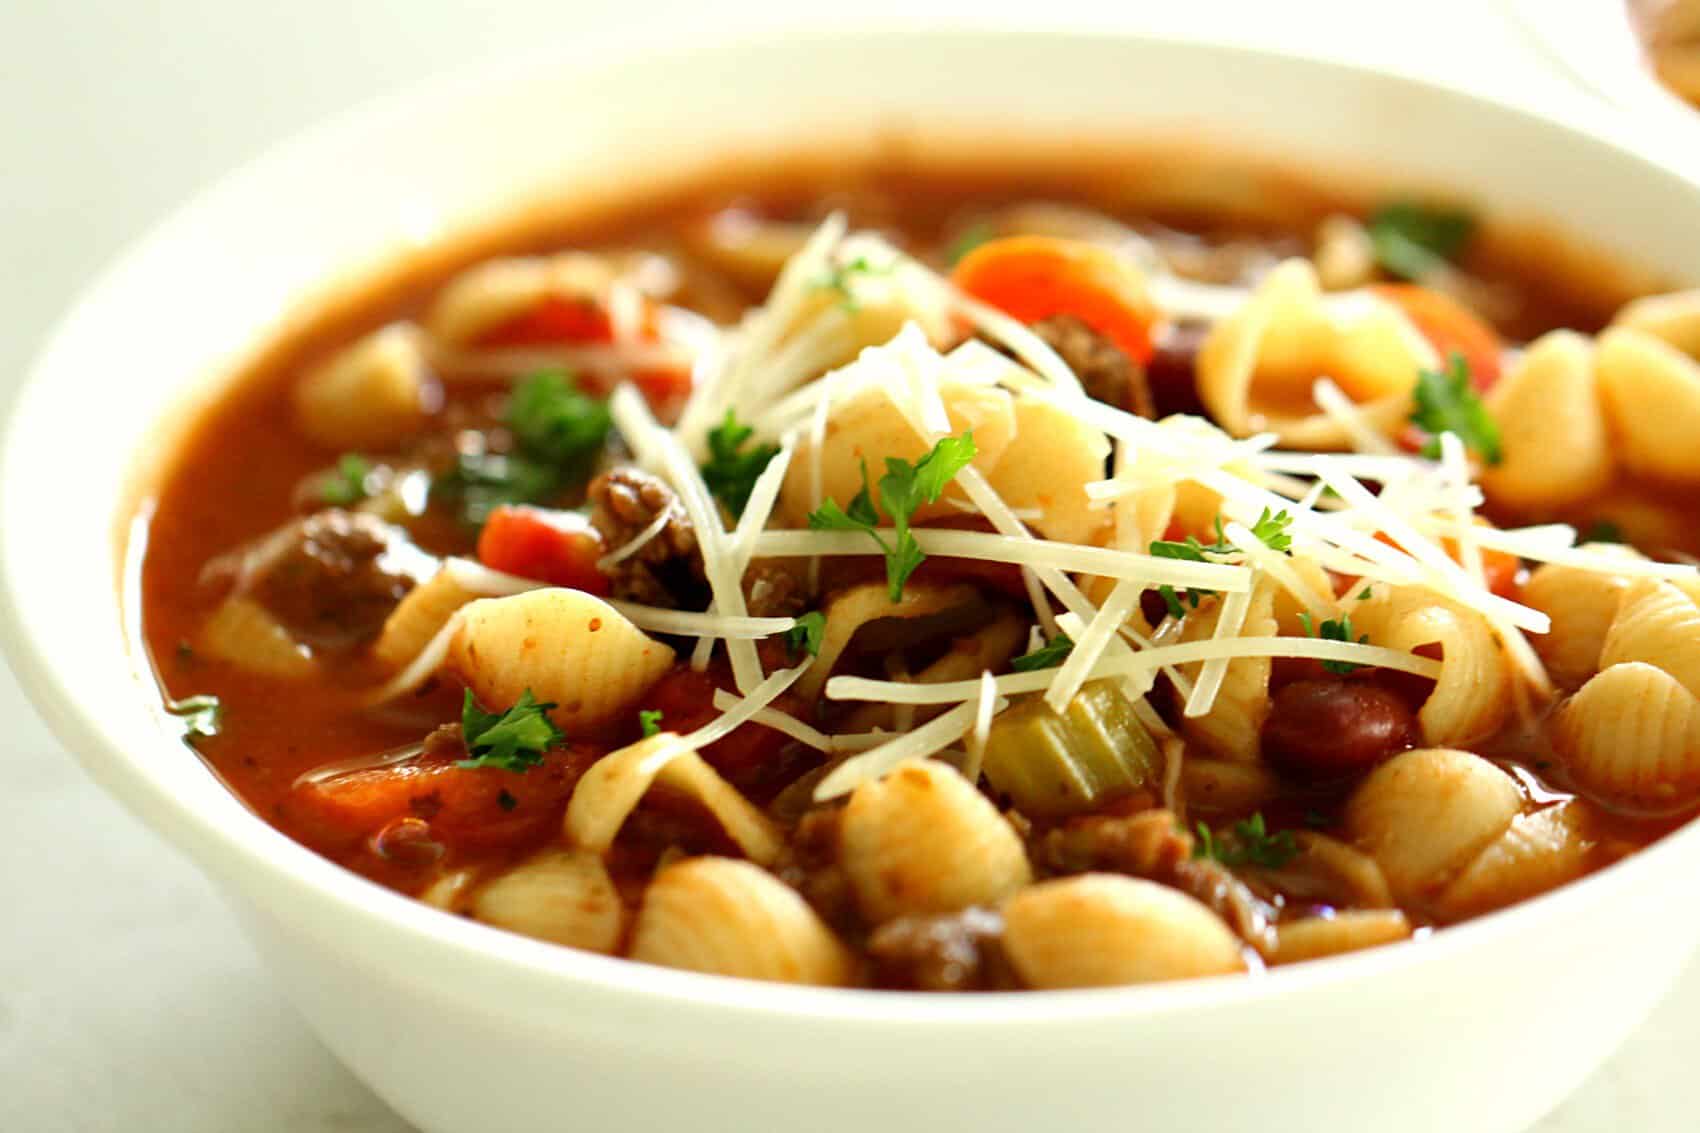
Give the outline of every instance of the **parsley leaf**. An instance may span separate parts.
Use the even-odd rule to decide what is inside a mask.
[[[1353,635],[1354,631],[1349,614],[1343,614],[1341,618],[1324,620],[1319,626],[1314,626],[1309,612],[1300,612],[1299,620],[1308,637],[1350,643],[1354,641]],[[1325,660],[1321,662],[1324,671],[1345,676],[1366,666],[1358,663],[1332,660]],[[1368,644],[1368,634],[1356,637],[1356,643]]]
[[[707,438],[711,458],[701,468],[704,481],[712,493],[736,516],[741,515],[748,501],[756,481],[779,450],[778,445],[758,445],[742,452],[743,447],[753,434],[753,429],[738,422],[733,410],[728,409],[723,423],[710,431]]]
[[[1211,858],[1228,867],[1245,866],[1278,869],[1287,864],[1298,851],[1294,834],[1289,830],[1272,834],[1268,831],[1263,815],[1259,812],[1233,825],[1231,832],[1218,836],[1203,821],[1197,824],[1198,837],[1193,850],[1194,858]]]
[[[1462,355],[1454,352],[1445,371],[1420,370],[1415,392],[1415,408],[1409,420],[1431,436],[1421,453],[1432,460],[1440,455],[1439,434],[1452,431],[1468,449],[1475,452],[1489,465],[1498,465],[1503,458],[1499,428],[1471,386],[1469,366]]]
[[[1207,555],[1232,553],[1239,550],[1224,538],[1222,517],[1216,516],[1216,541],[1210,545],[1203,545],[1191,534],[1183,541],[1156,540],[1149,545],[1149,553],[1156,557],[1204,563],[1212,561]],[[1249,529],[1254,537],[1275,551],[1290,554],[1292,540],[1288,530],[1292,521],[1292,515],[1285,510],[1273,512],[1265,506],[1256,522]],[[1170,615],[1178,619],[1186,615],[1175,587],[1161,584],[1157,589]],[[1209,590],[1187,590],[1187,602],[1193,608],[1197,608],[1200,598],[1214,592]]]
[[[369,496],[368,482],[373,470],[371,463],[358,453],[346,453],[340,457],[334,470],[326,475],[319,485],[319,497],[325,504],[333,506],[345,506],[359,502]]]
[[[465,692],[462,714],[462,732],[469,758],[459,761],[457,765],[468,768],[494,767],[519,773],[540,763],[544,752],[565,738],[546,713],[557,706],[553,703],[539,703],[528,688],[512,707],[501,713],[491,713],[484,710],[469,689]]]
[[[1419,280],[1443,267],[1464,251],[1475,231],[1475,218],[1469,213],[1456,208],[1421,204],[1411,201],[1392,201],[1376,210],[1369,218],[1366,226],[1377,263],[1391,274],[1409,280]]]
[[[181,720],[183,725],[183,740],[191,747],[197,747],[200,739],[218,736],[222,730],[223,712],[222,704],[216,695],[202,694],[176,700],[168,699],[165,704],[166,711]]]
[[[662,710],[652,709],[645,709],[638,712],[641,735],[646,738],[660,734],[663,714]]]
[[[879,503],[894,528],[895,541],[889,546],[877,532],[878,515],[874,505],[865,461],[862,468],[863,487],[846,510],[830,499],[808,517],[810,529],[863,531],[873,538],[885,555],[890,598],[893,603],[901,600],[904,583],[925,558],[910,528],[911,517],[918,508],[937,501],[949,481],[971,462],[976,452],[970,431],[959,437],[945,437],[915,463],[887,456],[885,473],[878,482]]]
[[[1026,654],[1013,658],[1010,663],[1012,669],[1018,672],[1025,672],[1060,666],[1072,651],[1074,643],[1067,634],[1059,631],[1048,643]]]
[[[460,453],[454,467],[434,480],[431,490],[433,497],[451,502],[463,523],[473,527],[480,527],[496,507],[506,504],[525,504],[539,502],[555,490],[559,482],[554,470],[522,456],[485,453]]]
[[[795,620],[795,625],[786,631],[785,639],[788,650],[792,653],[805,652],[811,656],[818,656],[823,639],[826,625],[825,613],[817,610],[800,615]]]
[[[1623,530],[1617,523],[1606,520],[1600,520],[1593,523],[1584,534],[1580,542],[1584,544],[1591,543],[1626,543]]]

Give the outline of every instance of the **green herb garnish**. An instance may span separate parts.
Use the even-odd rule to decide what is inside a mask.
[[[943,437],[926,455],[914,463],[889,457],[885,460],[887,472],[879,480],[879,503],[894,528],[895,540],[889,546],[877,531],[879,516],[874,505],[866,464],[862,463],[862,488],[846,509],[830,499],[808,517],[810,529],[862,531],[874,539],[885,556],[890,601],[900,602],[905,582],[925,558],[910,528],[911,517],[920,506],[936,502],[951,479],[971,462],[976,452],[970,431],[960,437]]]
[[[950,243],[945,252],[946,263],[953,266],[975,249],[994,238],[996,233],[992,225],[987,221],[981,220],[972,223],[962,230]]]
[[[1213,561],[1205,556],[1231,553],[1239,550],[1225,539],[1222,519],[1218,515],[1215,520],[1216,542],[1206,546],[1190,535],[1183,541],[1157,540],[1150,544],[1149,553],[1156,557],[1204,563]],[[1292,539],[1288,531],[1293,517],[1286,511],[1272,512],[1266,507],[1249,530],[1255,538],[1275,551],[1290,554]],[[1186,611],[1175,588],[1166,584],[1158,587],[1158,592],[1163,599],[1168,613],[1177,619],[1183,617]],[[1197,608],[1200,598],[1215,592],[1208,590],[1187,590],[1186,599],[1191,608]]]
[[[1194,858],[1208,858],[1230,867],[1245,866],[1278,869],[1287,864],[1299,851],[1292,830],[1269,834],[1263,815],[1259,812],[1233,825],[1231,832],[1218,836],[1202,821],[1197,824],[1197,838],[1193,853]]]
[[[859,304],[851,289],[856,278],[889,273],[895,270],[896,264],[874,265],[864,256],[858,256],[841,264],[832,264],[814,284],[817,289],[835,292],[840,296],[839,306],[848,313],[855,313],[859,308]]]
[[[778,445],[756,445],[746,450],[744,446],[753,434],[753,428],[739,423],[733,410],[729,409],[722,424],[711,430],[707,437],[710,453],[710,460],[701,467],[703,478],[710,491],[736,516],[741,515],[748,502],[756,481],[779,450]]]
[[[1338,619],[1326,619],[1318,626],[1313,626],[1313,621],[1309,612],[1300,612],[1299,620],[1308,637],[1348,643],[1368,644],[1368,634],[1358,636],[1354,641],[1351,619],[1349,614],[1344,614]],[[1325,671],[1345,676],[1366,666],[1348,661],[1325,660],[1320,663]]]
[[[323,503],[332,506],[348,506],[367,498],[370,494],[368,484],[373,468],[369,461],[357,453],[346,453],[340,457],[334,470],[326,474],[319,486],[319,496]]]
[[[520,773],[540,763],[546,750],[563,740],[564,736],[546,714],[557,705],[536,702],[531,690],[527,689],[512,707],[501,713],[492,713],[484,710],[469,689],[465,692],[462,714],[462,734],[469,758],[459,761],[458,766],[469,768],[492,767]]]
[[[165,706],[167,712],[181,721],[183,728],[183,739],[190,747],[197,747],[200,739],[218,736],[222,730],[223,710],[219,697],[208,694],[201,694],[177,700],[167,699]]]
[[[1584,534],[1581,540],[1582,544],[1593,543],[1614,543],[1621,544],[1627,541],[1621,526],[1614,522],[1607,520],[1600,520],[1593,523]]]
[[[810,656],[818,656],[822,643],[826,626],[826,617],[822,611],[812,611],[796,617],[794,625],[785,633],[785,640],[788,650],[792,653],[805,652]]]
[[[1468,450],[1475,452],[1489,465],[1498,465],[1503,458],[1499,428],[1472,387],[1468,364],[1461,354],[1453,353],[1444,371],[1420,370],[1414,393],[1416,405],[1409,421],[1430,435],[1422,450],[1423,457],[1438,458],[1441,452],[1439,436],[1449,431],[1457,436]]]
[[[486,453],[461,453],[452,468],[433,482],[431,491],[434,497],[450,501],[465,524],[479,528],[495,508],[503,505],[536,503],[553,493],[560,482],[553,469],[522,456]]]
[[[1072,639],[1065,633],[1059,631],[1051,640],[1039,648],[1021,656],[1013,658],[1010,663],[1012,669],[1018,672],[1034,671],[1060,666],[1070,654],[1074,646]]]
[[[1456,208],[1420,204],[1412,201],[1393,201],[1376,210],[1366,224],[1377,263],[1390,274],[1409,280],[1419,280],[1443,268],[1463,252],[1475,231],[1475,219],[1471,214]]]
[[[645,709],[638,712],[641,735],[646,738],[660,734],[663,711],[656,709]]]

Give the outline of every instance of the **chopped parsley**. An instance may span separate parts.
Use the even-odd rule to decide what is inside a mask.
[[[469,758],[459,761],[459,766],[468,768],[493,767],[515,772],[522,772],[540,763],[546,750],[563,740],[564,736],[546,714],[557,705],[538,702],[528,688],[512,707],[501,713],[492,713],[484,710],[470,690],[465,691],[462,713],[462,733]]]
[[[660,734],[663,711],[656,709],[645,709],[639,711],[638,715],[640,728],[642,736],[646,738]]]
[[[1353,628],[1349,614],[1344,614],[1338,619],[1328,619],[1316,626],[1308,612],[1300,612],[1299,619],[1307,636],[1321,640],[1329,640],[1354,644]],[[1346,675],[1365,667],[1358,663],[1333,660],[1325,660],[1320,663],[1325,671],[1339,675]],[[1367,634],[1356,637],[1355,643],[1367,644],[1369,639]]]
[[[1444,371],[1420,370],[1414,393],[1416,405],[1409,421],[1430,435],[1421,452],[1425,458],[1438,458],[1441,452],[1439,436],[1447,431],[1457,435],[1467,449],[1478,454],[1488,465],[1497,465],[1504,459],[1499,428],[1472,387],[1468,363],[1461,354],[1453,353]]]
[[[862,531],[874,539],[885,556],[890,601],[900,602],[905,582],[925,558],[910,528],[911,517],[920,506],[936,502],[951,479],[971,462],[976,452],[971,432],[966,432],[960,437],[945,437],[915,463],[887,456],[885,473],[878,484],[880,506],[893,525],[895,538],[890,546],[877,532],[879,515],[875,508],[865,460],[862,467],[863,487],[846,509],[830,499],[808,516],[810,529]]]
[[[1232,553],[1239,550],[1225,539],[1221,516],[1215,519],[1216,541],[1210,545],[1201,544],[1193,535],[1182,541],[1157,540],[1150,544],[1149,553],[1156,557],[1203,563],[1212,561],[1207,555]],[[1291,554],[1292,538],[1288,531],[1292,521],[1292,515],[1285,510],[1273,513],[1266,506],[1250,529],[1253,536],[1274,551]],[[1186,611],[1175,588],[1167,584],[1157,587],[1169,614],[1177,619],[1184,616]],[[1188,590],[1186,603],[1196,609],[1200,598],[1214,592],[1206,590]]]
[[[1246,866],[1277,869],[1287,864],[1298,852],[1294,833],[1289,830],[1271,834],[1267,829],[1263,815],[1259,811],[1248,819],[1235,823],[1231,830],[1218,836],[1203,821],[1197,824],[1197,838],[1193,852],[1194,858],[1209,858],[1229,867]]]
[[[778,445],[758,445],[744,449],[753,434],[753,428],[739,423],[733,410],[728,409],[724,421],[709,432],[707,439],[711,458],[701,468],[704,481],[714,496],[720,500],[735,517],[741,515],[748,502],[756,481],[779,450]]]
[[[1034,671],[1059,666],[1063,663],[1072,651],[1074,643],[1067,634],[1059,631],[1048,643],[1024,655],[1013,658],[1010,663],[1012,669],[1018,672]]]
[[[504,421],[517,446],[512,453],[461,452],[453,468],[438,477],[432,485],[433,496],[449,501],[465,524],[480,527],[493,509],[501,505],[538,503],[588,476],[613,424],[606,402],[579,391],[568,373],[547,370],[525,378],[514,389]]]
[[[1625,543],[1626,539],[1621,526],[1614,522],[1607,520],[1598,520],[1589,527],[1581,539],[1581,543]]]
[[[1367,600],[1371,598],[1373,594],[1372,586],[1366,585],[1357,595],[1357,599],[1361,601]]]
[[[326,474],[319,484],[319,496],[323,503],[332,506],[347,506],[365,499],[370,495],[369,480],[374,469],[367,459],[356,453],[345,453],[340,457],[334,470]]]
[[[795,620],[795,624],[785,633],[785,640],[788,650],[792,653],[805,652],[810,656],[818,656],[822,643],[826,626],[826,618],[824,613],[818,610],[799,615]]]
[[[183,739],[190,747],[196,747],[200,739],[218,736],[222,730],[223,710],[219,697],[208,694],[201,694],[177,700],[167,699],[165,706],[167,712],[181,721],[183,728]]]
[[[817,289],[837,293],[840,297],[839,306],[848,313],[859,311],[859,304],[852,290],[856,278],[891,273],[897,264],[875,265],[864,256],[858,256],[841,264],[832,264],[814,284]]]
[[[1457,208],[1422,204],[1407,200],[1390,202],[1376,210],[1369,218],[1366,226],[1377,263],[1390,274],[1408,280],[1419,280],[1446,266],[1464,251],[1474,233],[1476,221],[1471,214]]]
[[[949,244],[945,253],[947,263],[952,267],[981,245],[994,238],[996,234],[992,225],[988,221],[980,220],[972,223],[962,230]]]

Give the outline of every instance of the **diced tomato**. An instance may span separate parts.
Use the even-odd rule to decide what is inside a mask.
[[[347,846],[379,833],[401,818],[421,819],[435,836],[462,850],[496,850],[522,845],[558,822],[578,778],[604,752],[586,744],[546,752],[542,763],[523,772],[463,767],[449,757],[428,755],[406,764],[354,772],[320,782],[297,785],[284,804],[290,816],[311,839],[323,846]]]
[[[482,347],[497,348],[575,344],[599,344],[613,341],[613,327],[605,306],[592,298],[577,299],[551,295],[540,301],[537,306],[488,332],[478,342]]]
[[[1377,284],[1371,289],[1398,307],[1433,346],[1444,361],[1456,353],[1463,356],[1469,368],[1473,388],[1478,392],[1488,391],[1500,376],[1503,345],[1497,332],[1485,321],[1448,294],[1414,284]]]
[[[712,666],[708,671],[698,672],[685,665],[679,665],[661,679],[644,697],[643,708],[661,711],[660,728],[684,735],[723,714],[712,704],[716,689],[734,690],[735,686],[722,666]],[[777,758],[781,751],[793,741],[783,733],[760,724],[751,723],[739,728],[727,737],[703,749],[701,755],[706,762],[728,776],[742,776]],[[804,715],[804,701],[787,693],[770,705],[776,710],[800,717]]]
[[[505,504],[492,510],[480,535],[476,552],[480,561],[492,569],[602,596],[609,592],[609,582],[595,564],[607,550],[600,534],[584,517],[576,513]]]
[[[1028,324],[1058,315],[1072,315],[1114,343],[1128,357],[1141,365],[1152,357],[1152,327],[1158,315],[1139,273],[1111,250],[1089,242],[1031,235],[990,240],[967,253],[952,270],[952,280],[961,290]]]

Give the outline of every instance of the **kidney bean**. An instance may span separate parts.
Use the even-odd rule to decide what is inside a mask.
[[[1401,751],[1416,746],[1419,734],[1414,712],[1396,692],[1362,680],[1327,678],[1296,681],[1280,689],[1274,696],[1271,712],[1262,729],[1263,754],[1282,770],[1309,778],[1330,778],[1360,773]]]
[[[1212,324],[1194,320],[1181,320],[1167,326],[1155,337],[1153,355],[1146,365],[1146,377],[1157,418],[1176,413],[1206,414],[1197,393],[1195,368],[1198,353],[1209,333]]]

